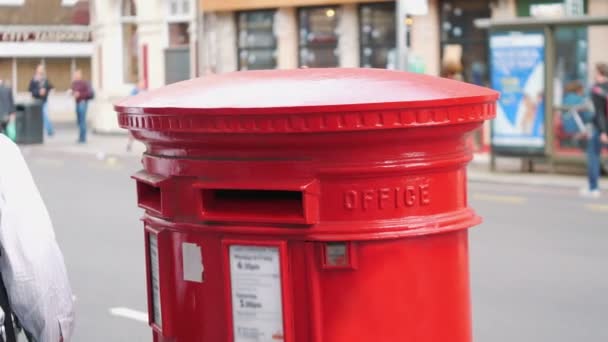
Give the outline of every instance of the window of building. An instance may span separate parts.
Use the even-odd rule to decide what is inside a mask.
[[[172,16],[178,15],[179,11],[178,6],[178,2],[176,1],[170,1],[169,6],[169,11],[170,15],[174,15]]]
[[[178,22],[176,23],[169,23],[169,47],[175,47],[188,46],[190,42],[189,28],[189,24],[186,22]]]
[[[395,22],[396,18],[395,7],[395,2],[389,3],[365,4],[360,6],[359,10],[360,14],[360,63],[362,67],[385,68],[392,69],[396,69],[396,27]]]
[[[560,78],[565,83],[576,80],[586,83],[588,72],[587,58],[588,50],[588,44],[587,29],[583,27],[560,27],[555,30],[556,55],[555,68],[555,76]]]
[[[165,10],[166,14],[165,18],[166,26],[166,47],[164,51],[165,75],[165,84],[169,84],[191,78],[190,63],[191,65],[190,42],[190,23],[195,17],[191,6],[192,0],[163,0],[166,6]]]
[[[18,93],[24,94],[29,92],[29,84],[35,73],[36,68],[42,64],[45,68],[46,76],[53,86],[56,93],[61,94],[71,87],[73,71],[78,68],[82,70],[84,79],[91,80],[91,59],[86,57],[79,58],[63,57],[47,57],[25,58],[18,57],[14,58],[0,58],[0,79],[7,83]]]
[[[489,86],[488,55],[488,39],[486,30],[475,28],[474,19],[491,17],[491,0],[472,1],[468,0],[441,0],[440,4],[440,36],[441,70],[442,76],[452,77],[478,85]],[[473,143],[476,148],[480,148],[484,143],[482,130],[477,130],[473,136]]]
[[[184,47],[190,45],[190,36],[189,29],[190,23],[190,0],[169,0],[166,2],[167,6],[167,18],[166,16],[167,26],[168,46],[169,48],[176,47]]]
[[[64,92],[71,88],[72,74],[72,58],[45,58],[44,61],[46,72],[47,77],[53,85],[56,92]]]
[[[169,16],[173,17],[186,16],[190,14],[190,0],[169,0],[168,4],[169,6]]]
[[[274,20],[275,10],[268,11],[251,11],[238,13],[238,17],[237,21],[238,27],[238,54],[239,70],[275,69],[277,65],[276,52],[277,54],[276,38],[274,34]]]
[[[338,37],[337,31],[338,19],[338,8],[334,6],[330,7],[325,7],[303,8],[299,9],[299,65],[303,67],[335,67],[339,66]]]
[[[128,19],[133,19],[137,16],[136,9],[135,0],[124,0],[122,1],[121,14],[122,18],[125,19],[130,18]]]
[[[91,58],[85,58],[74,58],[73,67],[75,69],[79,69],[81,70],[83,79],[90,81],[92,80],[91,62]]]
[[[5,86],[7,84],[11,84],[13,79],[13,59],[11,58],[0,58],[0,80],[4,81]]]
[[[139,53],[136,18],[137,14],[134,0],[123,0],[121,10],[122,32],[123,54],[123,73],[125,83],[137,83],[139,76]]]
[[[461,74],[464,81],[480,85],[489,85],[488,62],[488,50],[487,31],[475,27],[473,21],[478,18],[487,18],[491,17],[490,1],[444,0],[441,4],[440,22],[442,63],[449,65],[451,70]],[[446,61],[446,57],[457,60]]]
[[[37,66],[44,61],[40,58],[16,58],[17,68],[17,73],[18,77],[17,86],[17,92],[28,92],[29,86],[30,81],[34,75]],[[51,80],[52,84],[55,80]]]
[[[565,98],[573,96],[568,92],[573,92],[571,88],[573,83],[577,83],[581,85],[584,94],[587,81],[589,68],[588,61],[588,45],[587,28],[583,27],[559,27],[555,29],[555,46],[556,50],[554,72],[554,104],[571,105],[570,99]],[[561,117],[554,119],[559,120],[563,123],[559,125],[554,125],[555,132],[558,142],[558,151],[565,151],[569,150],[578,153],[580,152],[581,140],[577,135],[564,131],[564,118],[570,115],[567,111],[562,113]],[[583,118],[590,113],[582,113]]]

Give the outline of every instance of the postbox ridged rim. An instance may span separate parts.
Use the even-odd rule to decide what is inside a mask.
[[[373,130],[446,125],[484,121],[495,116],[498,93],[493,90],[470,84],[418,74],[379,69],[368,69],[329,68],[325,69],[308,69],[249,71],[216,75],[176,83],[119,101],[114,107],[117,113],[120,127],[130,130],[175,133],[295,133]]]
[[[149,226],[182,231],[186,230],[213,233],[227,233],[244,234],[256,236],[281,236],[296,240],[335,241],[346,240],[360,241],[365,240],[379,240],[439,234],[468,229],[480,224],[482,220],[472,208],[465,207],[460,209],[438,214],[416,216],[388,219],[377,219],[350,221],[323,221],[313,225],[293,224],[289,225],[279,224],[258,224],[235,221],[229,223],[225,222],[205,221],[196,222],[172,220],[147,212],[142,219]],[[352,229],[344,229],[344,227],[359,227]]]
[[[209,115],[205,116],[189,114],[164,115],[149,113],[118,113],[119,127],[126,129],[136,131],[140,130],[173,133],[231,133],[240,134],[297,133],[308,133],[375,130],[438,126],[479,122],[495,118],[496,106],[494,100],[480,103],[439,107],[368,111],[350,111],[326,113],[271,115]]]

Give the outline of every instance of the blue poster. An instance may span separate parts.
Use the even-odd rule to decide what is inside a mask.
[[[540,33],[532,33],[513,32],[509,33],[495,33],[490,38],[491,72],[492,88],[502,93],[497,105],[497,115],[493,123],[492,146],[528,148],[543,150],[545,145],[544,85],[544,35]]]

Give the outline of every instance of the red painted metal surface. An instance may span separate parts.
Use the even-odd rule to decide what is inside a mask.
[[[297,342],[429,341],[471,342],[467,229],[481,221],[467,205],[466,166],[471,157],[466,137],[485,120],[494,117],[497,93],[477,86],[415,74],[373,69],[305,69],[285,71],[258,71],[217,75],[179,83],[123,100],[115,105],[120,125],[148,146],[143,159],[144,170],[136,174],[139,206],[145,209],[146,245],[150,234],[157,234],[159,276],[153,280],[149,246],[147,252],[150,321],[156,342],[211,342],[274,341]],[[155,324],[154,305],[161,305],[162,324]],[[281,314],[263,311],[280,301]],[[273,330],[264,330],[258,318],[267,317]],[[152,287],[160,287],[160,303],[154,302]],[[194,257],[184,251],[192,245],[200,249]],[[234,264],[239,260],[253,260],[250,274],[247,264]],[[235,298],[245,298],[245,302],[235,303]]]

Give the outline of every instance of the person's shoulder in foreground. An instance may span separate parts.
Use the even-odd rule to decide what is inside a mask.
[[[72,295],[63,256],[56,241],[50,217],[25,161],[18,147],[4,135],[0,135],[0,156],[2,160],[0,171],[0,242],[2,253],[0,257],[0,273],[6,287],[11,308],[24,328],[39,342],[70,341],[73,332],[75,316]]]

